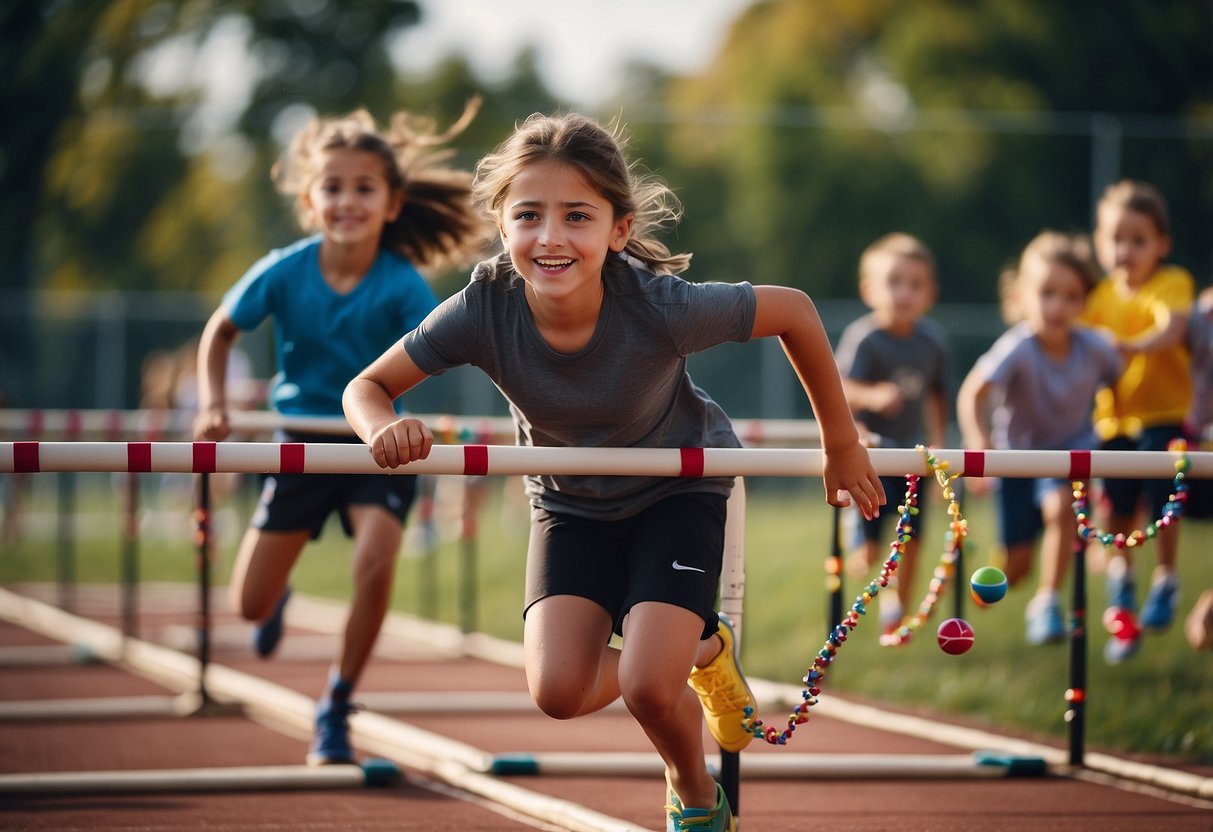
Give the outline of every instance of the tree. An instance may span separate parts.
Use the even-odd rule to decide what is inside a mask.
[[[822,297],[852,297],[858,254],[872,239],[895,228],[919,235],[937,251],[946,300],[993,301],[998,270],[1041,227],[1086,230],[1101,168],[1094,152],[1120,150],[1120,164],[1101,169],[1156,182],[1173,203],[1177,259],[1202,273],[1213,271],[1213,252],[1208,237],[1213,160],[1208,33],[1213,27],[1210,4],[1183,2],[1052,3],[1047,0],[928,0],[911,4],[880,0],[786,0],[754,6],[735,25],[721,55],[702,76],[675,81],[659,116],[666,124],[667,177],[691,184],[704,212],[692,206],[681,235],[711,276],[745,275],[794,283]],[[1099,144],[1100,125],[1120,126],[1124,144]]]

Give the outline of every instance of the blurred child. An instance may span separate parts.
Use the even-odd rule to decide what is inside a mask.
[[[1110,331],[1127,364],[1115,387],[1098,394],[1094,414],[1096,430],[1105,450],[1165,450],[1172,440],[1183,436],[1183,424],[1192,402],[1192,386],[1185,335],[1194,295],[1194,280],[1186,270],[1164,262],[1171,249],[1167,205],[1161,194],[1151,185],[1126,179],[1107,188],[1098,202],[1095,235],[1096,252],[1107,274],[1090,295],[1085,321]],[[1106,525],[1109,533],[1126,535],[1163,511],[1172,489],[1172,481],[1108,478],[1103,484],[1109,515]],[[1172,524],[1159,530],[1152,545],[1158,560],[1141,610],[1140,625],[1145,631],[1169,628],[1177,611],[1178,581],[1175,569],[1180,524]],[[1137,607],[1132,548],[1109,548],[1107,566],[1108,606],[1135,612]],[[1140,634],[1135,639],[1110,638],[1105,646],[1105,660],[1116,664],[1138,651]]]
[[[1191,406],[1184,425],[1192,447],[1204,451],[1213,450],[1213,286],[1208,286],[1198,296],[1189,322],[1187,335],[1193,391]],[[1195,480],[1189,483],[1189,497],[1184,516],[1202,518],[1213,518],[1213,480]]]
[[[231,433],[225,368],[235,339],[269,317],[273,318],[278,367],[269,398],[276,411],[288,416],[339,416],[345,383],[433,309],[437,300],[416,267],[436,267],[467,260],[484,244],[484,225],[468,201],[472,175],[436,164],[433,150],[461,131],[476,109],[470,105],[460,122],[443,135],[435,135],[431,125],[399,112],[384,133],[364,110],[342,118],[315,119],[296,136],[273,172],[280,191],[293,197],[303,230],[315,234],[261,258],[228,292],[204,329],[198,355],[199,409],[194,431],[199,438],[222,440]],[[319,705],[309,764],[354,762],[347,720],[353,708],[350,697],[371,654],[388,606],[404,523],[415,495],[414,476],[280,474],[267,477],[261,498],[239,550],[230,587],[234,605],[246,619],[257,621],[253,647],[263,657],[271,654],[281,638],[291,570],[307,540],[318,537],[329,514],[337,512],[347,535],[353,537],[353,595],[342,644]],[[352,435],[282,434],[287,441],[353,442]]]
[[[1198,297],[1188,326],[1188,337],[1193,385],[1193,398],[1187,424],[1192,446],[1203,451],[1213,450],[1213,286],[1204,289]],[[1213,589],[1206,589],[1199,597],[1185,621],[1185,636],[1193,649],[1213,649]],[[1189,499],[1184,516],[1199,518],[1213,517],[1213,480],[1194,480],[1189,482]]]
[[[1078,323],[1099,275],[1086,239],[1046,230],[1026,246],[1015,268],[1003,274],[1000,286],[1007,322],[1012,325],[974,365],[959,389],[957,412],[966,448],[1027,450],[1090,449],[1095,443],[1090,410],[1097,391],[1116,382],[1123,362],[1108,338]],[[1001,478],[998,493],[1001,544],[1005,548],[1007,581],[1013,586],[1030,573],[1038,535],[1041,555],[1037,591],[1025,609],[1026,639],[1033,644],[1062,641],[1066,633],[1058,592],[1068,569],[1076,532],[1071,483],[1065,479]]]
[[[924,243],[905,233],[892,233],[877,240],[862,253],[859,266],[859,295],[871,312],[848,325],[839,339],[836,355],[847,400],[858,423],[880,447],[943,446],[946,434],[950,377],[950,355],[943,328],[925,316],[938,296],[934,257]],[[847,562],[850,573],[860,578],[886,557],[889,542],[884,536],[890,526],[883,515],[867,520],[850,511],[847,518],[853,530],[853,548]],[[905,610],[909,608],[919,541],[916,535],[905,548],[896,581],[896,592],[880,595],[879,618],[883,636],[892,633],[899,625]],[[898,494],[905,489],[900,478],[886,477],[881,479],[887,494]]]
[[[474,198],[495,221],[506,252],[475,267],[471,281],[352,381],[344,393],[347,417],[379,465],[392,468],[429,455],[434,434],[423,422],[395,415],[391,401],[426,378],[465,363],[480,367],[508,398],[520,445],[569,447],[737,447],[741,444],[723,410],[691,382],[686,356],[724,342],[778,335],[809,396],[823,433],[825,495],[832,505],[858,504],[866,515],[876,514],[884,495],[850,416],[822,324],[810,299],[798,289],[745,283],[692,283],[675,276],[689,265],[689,254],[672,254],[655,236],[663,221],[677,219],[676,202],[663,182],[637,173],[618,134],[576,113],[552,118],[535,114],[477,166]],[[724,750],[739,751],[753,739],[741,723],[754,699],[736,661],[737,645],[729,622],[715,611],[723,558],[726,505],[732,477],[527,476],[532,531],[527,559],[524,641],[526,673],[532,697],[544,713],[561,720],[589,714],[621,697],[666,764],[667,830],[731,832],[737,827],[727,799],[705,765],[703,721]],[[623,637],[621,650],[608,644],[613,632]]]

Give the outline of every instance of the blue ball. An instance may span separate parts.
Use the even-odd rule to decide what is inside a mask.
[[[1006,575],[1002,570],[992,566],[984,566],[975,571],[971,577],[970,584],[971,593],[975,601],[981,605],[988,605],[998,602],[1006,595],[1008,587]]]

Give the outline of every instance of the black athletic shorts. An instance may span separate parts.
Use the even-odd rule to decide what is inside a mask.
[[[595,520],[533,508],[531,533],[527,559],[524,615],[535,602],[552,595],[573,595],[594,601],[612,615],[615,633],[622,634],[622,621],[633,606],[643,601],[657,601],[685,608],[702,617],[704,624],[702,639],[711,636],[719,628],[716,607],[723,556],[727,497],[718,494],[691,492],[671,495],[633,516],[619,520]]]
[[[404,524],[416,494],[416,475],[389,474],[312,474],[278,473],[265,476],[260,497],[251,521],[252,527],[265,531],[293,531],[308,530],[312,539],[318,538],[329,515],[336,510],[347,538],[352,536],[353,532],[348,513],[350,505],[376,505],[385,508]],[[295,434],[278,436],[279,441],[321,443],[359,443],[358,438],[347,435]]]
[[[1105,498],[1110,502],[1112,515],[1123,517],[1135,516],[1144,498],[1150,516],[1157,517],[1161,515],[1173,489],[1173,479],[1151,479],[1105,478],[1102,482]],[[1161,451],[1166,450],[1171,440],[1184,437],[1182,425],[1163,425],[1144,429],[1139,437],[1116,436],[1102,444],[1101,450],[1128,450]]]

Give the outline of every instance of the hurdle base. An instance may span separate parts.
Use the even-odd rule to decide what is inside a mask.
[[[201,696],[197,691],[192,691],[181,694],[175,698],[173,705],[175,713],[182,717],[239,717],[245,715],[245,708],[241,703],[221,701]]]

